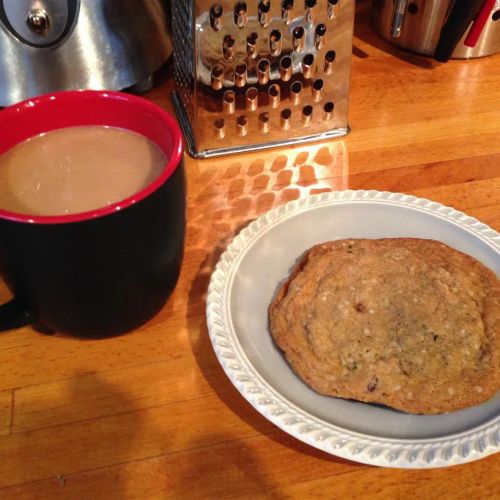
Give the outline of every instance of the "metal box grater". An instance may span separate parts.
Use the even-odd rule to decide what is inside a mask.
[[[172,0],[172,19],[174,66],[176,89],[173,94],[174,104],[192,156],[201,158],[343,136],[348,133],[348,102],[355,0],[258,0],[252,1]]]

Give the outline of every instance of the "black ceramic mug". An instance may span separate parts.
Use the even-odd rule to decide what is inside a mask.
[[[0,331],[36,322],[53,331],[84,337],[102,337],[124,333],[141,325],[153,316],[164,304],[176,285],[183,255],[185,227],[185,183],[182,159],[183,141],[177,122],[167,113],[147,100],[123,93],[92,91],[74,91],[41,96],[0,111],[0,154],[26,139],[48,131],[74,126],[103,125],[127,129],[143,135],[160,147],[166,158],[166,163],[159,177],[144,189],[120,202],[86,213],[57,216],[24,215],[0,210],[0,275],[14,295],[13,301],[0,306]]]

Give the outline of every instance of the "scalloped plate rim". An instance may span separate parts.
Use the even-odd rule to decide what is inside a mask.
[[[500,451],[500,446],[491,444],[491,437],[496,433],[500,436],[500,415],[473,428],[441,437],[412,439],[385,438],[350,430],[326,421],[291,402],[264,379],[253,365],[238,341],[228,308],[231,289],[239,264],[254,242],[274,226],[305,211],[325,206],[366,202],[401,206],[429,213],[439,217],[473,234],[500,253],[500,235],[488,225],[456,209],[431,200],[401,193],[371,190],[345,190],[322,193],[299,198],[269,210],[248,224],[232,241],[220,257],[211,277],[207,295],[206,312],[209,335],[217,358],[228,378],[244,398],[262,415],[286,433],[307,444],[332,455],[361,463],[388,467],[411,468],[430,468],[457,465],[477,460]],[[229,366],[232,360],[224,357],[223,352],[228,346],[222,346],[217,320],[222,324],[224,340],[231,336],[231,350],[243,359],[237,360],[250,374],[253,385],[262,386],[256,391],[250,393],[245,381],[238,380],[238,370]],[[292,419],[303,417],[304,421],[285,422],[282,416],[285,411],[273,415],[267,404],[259,403],[258,399],[263,396],[279,402],[272,405],[291,409],[296,414]],[[296,425],[313,427],[319,437],[312,438],[294,429]],[[481,452],[475,446],[479,440],[489,441]],[[471,449],[464,457],[455,448],[464,448]],[[424,460],[419,455],[433,453],[433,460]],[[449,457],[437,456],[439,451],[447,449]],[[401,460],[401,455],[411,456],[418,453],[414,459]],[[216,281],[223,282],[222,291],[217,287]],[[376,456],[370,456],[369,451],[376,451]],[[262,388],[270,394],[262,394]],[[338,447],[334,445],[339,442],[343,444]],[[321,433],[329,436],[321,438]]]

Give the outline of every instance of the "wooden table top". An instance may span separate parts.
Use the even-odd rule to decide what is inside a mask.
[[[343,460],[307,446],[275,427],[246,402],[226,377],[217,360],[208,337],[204,308],[209,277],[221,252],[241,226],[271,208],[310,193],[348,188],[385,190],[413,194],[453,206],[500,230],[500,55],[477,60],[439,63],[394,49],[376,37],[369,28],[367,5],[359,6],[354,45],[350,116],[352,133],[344,139],[307,146],[201,161],[185,158],[188,181],[188,222],[185,258],[179,284],[163,310],[143,328],[121,337],[93,342],[46,335],[24,328],[0,334],[0,498],[207,498],[233,496],[251,497],[406,498],[497,498],[500,490],[500,454],[466,465],[430,470],[383,469]],[[171,77],[146,96],[170,110]],[[0,300],[9,297],[4,289]]]

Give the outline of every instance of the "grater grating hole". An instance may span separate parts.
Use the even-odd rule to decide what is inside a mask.
[[[305,78],[311,78],[314,72],[314,55],[309,53],[304,56],[302,63],[302,71]]]
[[[321,91],[323,87],[324,83],[322,79],[318,79],[314,81],[313,85],[313,89],[319,91]]]
[[[291,92],[291,97],[292,103],[296,105],[297,104],[299,103],[301,98],[301,94],[303,87],[302,83],[298,81],[295,81],[291,86],[290,88]]]
[[[269,113],[265,112],[259,115],[259,130],[264,133],[268,133],[270,128],[269,123],[270,122]]]
[[[212,28],[216,31],[220,31],[222,27],[222,23],[223,9],[222,5],[219,3],[214,3],[210,9],[210,24]]]
[[[259,5],[259,12],[266,13],[268,13],[270,10],[271,5],[270,0],[260,0]]]
[[[328,0],[327,9],[327,16],[331,19],[335,18],[334,17],[334,15],[335,9],[339,2],[339,0]]]
[[[237,2],[234,8],[234,21],[238,28],[243,28],[247,21],[247,3],[245,2]]]
[[[237,132],[239,136],[246,136],[248,133],[248,120],[246,116],[243,115],[238,117],[236,122],[237,126]]]
[[[264,84],[268,82],[270,77],[270,63],[268,59],[263,59],[259,61],[257,73],[258,73],[258,80],[260,84]]]
[[[238,64],[235,69],[235,85],[240,88],[245,86],[247,81],[247,68],[246,64],[242,63],[243,64]]]
[[[214,123],[214,134],[216,138],[221,139],[225,137],[225,120],[223,119],[216,119]]]
[[[329,50],[325,55],[325,60],[328,62],[334,62],[336,57],[336,52],[333,50]]]
[[[313,82],[312,89],[313,98],[315,102],[317,102],[321,99],[322,89],[323,91],[324,82],[322,79],[318,79]]]
[[[236,97],[235,92],[231,90],[224,92],[223,101],[223,106],[224,112],[230,114],[234,113],[235,109]]]
[[[293,8],[294,2],[293,0],[282,0],[282,18],[285,23],[285,24],[289,24],[290,20],[290,12]]]
[[[317,0],[305,0],[305,8],[314,8],[316,6],[317,2]]]
[[[234,10],[237,15],[242,15],[247,13],[247,6],[246,2],[238,2],[235,6]]]
[[[280,76],[283,81],[289,81],[292,75],[292,60],[290,56],[285,56],[281,58],[280,63]]]
[[[312,119],[313,111],[313,107],[310,105],[305,105],[302,111],[302,122],[305,126],[309,125]]]
[[[316,28],[316,35],[319,36],[324,36],[326,33],[327,28],[326,25],[322,24],[319,24]]]
[[[293,39],[292,40],[293,50],[296,52],[300,52],[304,49],[305,39],[305,31],[303,27],[301,26],[297,26],[293,31],[292,35]]]
[[[258,16],[261,26],[265,27],[268,25],[269,21],[269,16],[270,6],[271,8],[270,0],[260,0],[258,8]]]
[[[292,113],[290,109],[286,108],[281,111],[280,116],[280,125],[283,130],[289,130],[291,125],[291,119]]]
[[[254,32],[252,32],[248,35],[247,39],[247,43],[254,45],[256,45],[258,41],[258,33]]]
[[[332,102],[326,102],[323,109],[324,111],[324,120],[326,121],[330,121],[333,117],[334,107],[334,103]]]
[[[281,52],[282,44],[281,37],[282,39],[281,32],[278,30],[273,30],[270,34],[269,41],[270,47],[270,51],[271,55],[276,56],[278,56]]]
[[[224,84],[224,69],[221,64],[217,64],[212,68],[211,77],[211,85],[214,90],[218,90],[222,88]]]
[[[326,25],[324,24],[318,24],[315,31],[315,45],[317,49],[319,49],[323,48],[325,41],[325,37],[327,29]]]
[[[326,75],[331,75],[333,72],[334,63],[336,56],[336,52],[333,50],[329,50],[325,55],[325,62],[324,71]]]
[[[258,55],[258,33],[254,32],[251,32],[247,37],[247,53],[249,58],[251,59],[255,59]]]
[[[247,91],[246,93],[246,97],[247,109],[251,111],[255,111],[257,109],[258,105],[258,89],[254,87],[250,87]]]
[[[269,87],[268,91],[269,101],[269,105],[273,108],[275,108],[279,106],[280,100],[280,88],[278,84],[274,84]]]
[[[236,41],[235,36],[229,34],[224,36],[223,43],[223,55],[226,60],[230,61],[235,58],[234,57],[234,50]]]

